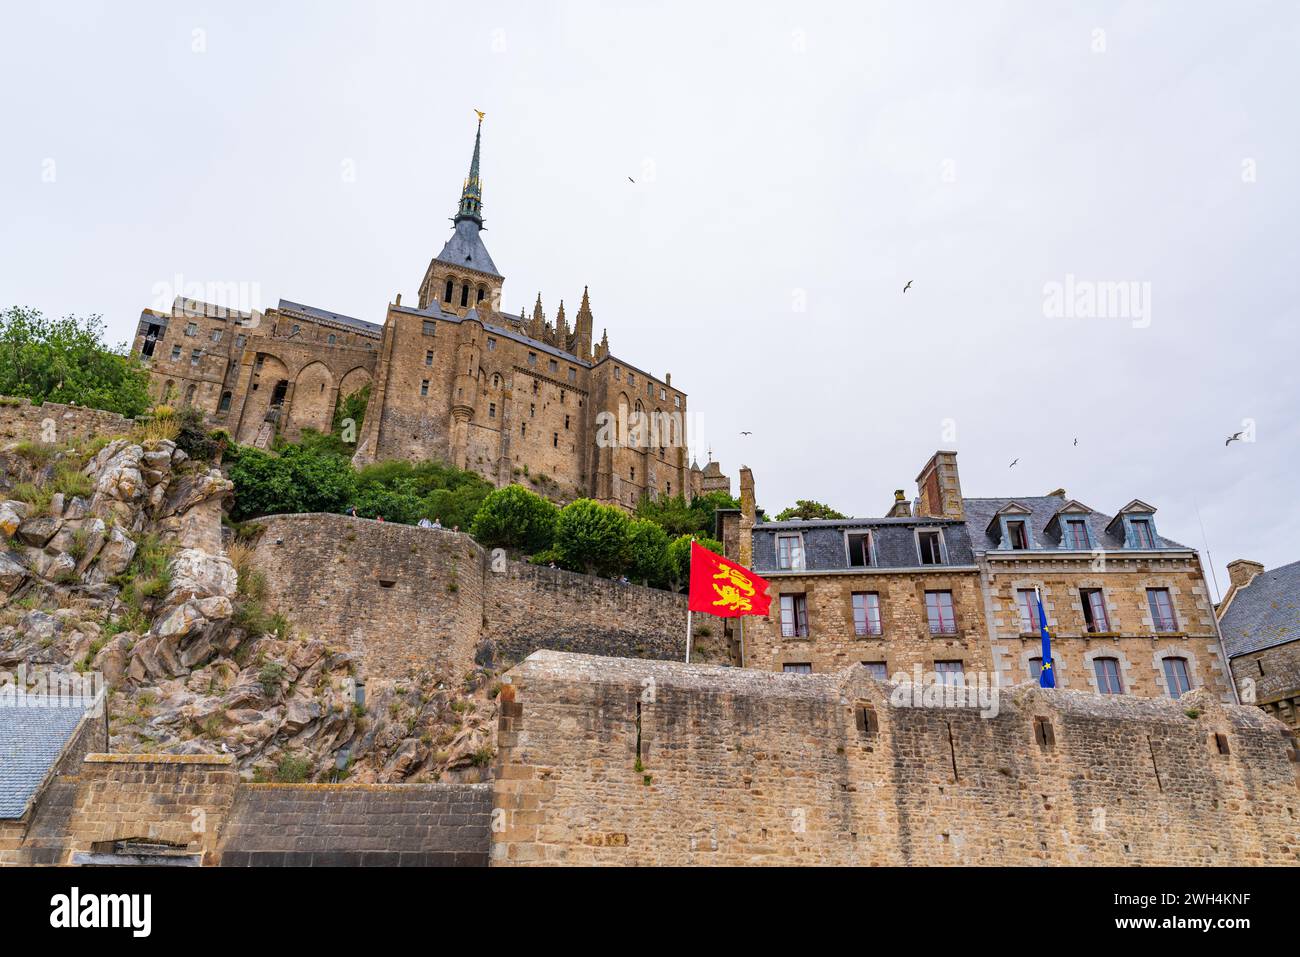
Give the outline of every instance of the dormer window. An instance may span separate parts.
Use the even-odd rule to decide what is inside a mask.
[[[946,558],[942,530],[918,530],[917,535],[918,552],[921,565],[941,565],[946,563]]]
[[[1028,507],[1013,501],[1007,503],[996,512],[986,529],[990,537],[997,542],[998,550],[1027,550],[1038,547],[1031,524],[1032,511]]]
[[[1069,548],[1081,550],[1089,550],[1090,544],[1086,520],[1080,519],[1068,519],[1066,523],[1066,530],[1065,543]]]
[[[803,554],[801,536],[797,534],[776,535],[777,559],[778,568],[785,570],[802,570],[804,566],[804,558]]]
[[[1119,513],[1107,526],[1107,532],[1116,537],[1122,538],[1127,548],[1140,549],[1156,549],[1160,547],[1153,517],[1155,508],[1139,500],[1134,500],[1124,507]]]
[[[850,567],[870,567],[874,565],[871,533],[848,533],[846,537],[848,553],[848,563]]]

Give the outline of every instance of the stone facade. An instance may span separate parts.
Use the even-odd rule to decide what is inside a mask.
[[[1296,740],[1278,723],[1255,709],[1224,705],[1202,690],[1179,702],[1022,687],[1003,693],[996,717],[968,707],[915,707],[891,703],[892,686],[871,679],[860,666],[837,674],[794,675],[538,652],[510,672],[511,690],[501,704],[495,804],[502,819],[492,835],[492,864],[748,865],[763,864],[912,865],[1165,865],[1298,864]]]
[[[363,680],[393,680],[433,667],[456,679],[480,662],[514,662],[540,647],[621,656],[681,659],[685,653],[686,596],[496,557],[464,534],[328,514],[271,516],[258,521],[262,528],[253,560],[267,578],[266,606],[281,612],[308,635],[345,647],[357,662]]]
[[[1097,657],[1116,659],[1123,693],[1147,697],[1170,696],[1164,658],[1182,658],[1192,688],[1206,687],[1227,703],[1234,700],[1213,617],[1213,607],[1196,554],[1165,558],[1109,557],[1103,567],[1086,558],[985,556],[980,566],[990,606],[989,633],[998,674],[1004,684],[1039,680],[1035,659],[1041,656],[1041,638],[1035,624],[1026,628],[1016,599],[1018,590],[1039,589],[1050,633],[1058,687],[1098,692]],[[1178,627],[1157,631],[1152,619],[1147,596],[1151,587],[1169,590]],[[1101,591],[1107,609],[1108,629],[1094,631],[1084,616],[1082,592],[1093,589]]]
[[[986,639],[984,606],[978,573],[973,569],[955,569],[940,573],[917,572],[829,575],[805,575],[761,572],[772,584],[773,601],[769,615],[744,619],[745,666],[777,672],[796,664],[809,664],[813,673],[837,672],[856,663],[884,665],[886,675],[911,670],[919,664],[926,673],[935,670],[936,662],[961,662],[964,673],[991,671],[991,660]],[[951,593],[956,626],[952,634],[933,634],[928,625],[925,594],[931,590]],[[783,637],[780,595],[803,595],[807,605],[808,635]],[[855,630],[853,598],[854,593],[878,595],[881,624],[879,635],[858,635]]]
[[[571,328],[562,301],[550,322],[539,294],[531,312],[502,310],[503,278],[482,244],[478,139],[451,239],[427,267],[415,306],[390,303],[380,324],[284,300],[271,310],[244,312],[178,297],[168,313],[146,309],[140,320],[134,350],[149,363],[156,396],[203,409],[214,426],[224,428],[239,442],[266,448],[278,434],[294,440],[304,429],[329,430],[339,401],[369,387],[369,401],[356,439],[358,465],[388,459],[439,460],[476,472],[499,486],[525,481],[560,503],[587,496],[631,511],[643,496],[689,496],[730,488],[728,479],[712,461],[702,470],[688,461],[687,398],[666,373],[660,377],[611,354],[606,334],[594,340],[594,314],[585,288]]]
[[[0,397],[0,444],[11,442],[33,442],[60,445],[81,442],[100,436],[125,435],[132,431],[135,421],[115,413],[79,406],[48,402],[36,405],[26,398]]]

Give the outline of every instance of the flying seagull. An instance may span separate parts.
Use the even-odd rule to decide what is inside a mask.
[[[742,431],[740,434],[744,436],[747,436],[752,434],[752,432],[750,431]]]
[[[1245,433],[1244,431],[1239,431],[1229,436],[1225,441],[1225,447],[1234,441],[1239,441]]]
[[[1018,462],[1018,457],[1007,467],[1011,468],[1015,466]]]
[[[1075,436],[1073,444],[1077,447],[1078,443],[1078,438],[1076,437]]]
[[[905,285],[903,289],[903,293],[905,293],[912,284],[913,280],[909,280],[907,284]]]
[[[634,184],[635,184],[635,180],[630,176],[627,176],[628,180]]]

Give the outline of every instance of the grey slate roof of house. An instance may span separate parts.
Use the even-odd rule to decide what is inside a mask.
[[[942,528],[948,557],[947,565],[927,566],[938,572],[949,566],[969,566],[975,563],[966,527],[959,521],[921,517],[828,520],[796,520],[780,522],[766,522],[753,526],[753,569],[760,573],[778,571],[775,535],[781,532],[801,532],[803,540],[805,572],[831,571],[849,568],[845,539],[845,532],[872,531],[874,540],[875,569],[920,567],[914,528]]]
[[[298,312],[310,317],[333,322],[375,334],[382,333],[382,325],[374,323],[311,306],[291,301],[281,298],[277,307],[282,311],[286,310]]]
[[[449,264],[468,267],[497,277],[502,278],[483,243],[480,234],[480,227],[470,219],[464,219],[456,223],[453,233],[436,259]]]
[[[1058,511],[1071,500],[1061,495],[1041,496],[986,498],[963,498],[967,529],[974,549],[977,553],[997,549],[998,542],[987,530],[995,515],[1008,504],[1017,503],[1031,510],[1028,518],[1034,544],[1042,548],[1055,549],[1062,547],[1059,527],[1051,533],[1046,528]],[[1092,510],[1086,517],[1092,542],[1095,547],[1111,550],[1123,549],[1125,543],[1122,537],[1109,533],[1106,528],[1114,516]],[[1158,534],[1158,522],[1156,538],[1160,548],[1183,549],[1188,547]]]
[[[1235,593],[1220,623],[1224,647],[1230,658],[1300,639],[1300,561],[1258,574],[1249,584]]]
[[[0,819],[17,819],[23,816],[30,801],[59,757],[86,712],[83,708],[15,706],[0,706]]]

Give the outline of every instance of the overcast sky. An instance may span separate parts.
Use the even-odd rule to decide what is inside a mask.
[[[1300,9],[1290,3],[903,3],[889,4],[627,3],[75,3],[7,5],[0,28],[0,305],[25,304],[51,314],[102,313],[115,340],[129,339],[140,311],[178,282],[238,286],[256,307],[289,298],[377,322],[398,291],[411,303],[428,262],[445,241],[471,151],[475,108],[485,111],[483,158],[485,241],[505,279],[505,306],[515,312],[541,293],[549,318],[562,298],[572,318],[585,283],[615,355],[672,380],[689,395],[701,463],[708,445],[731,476],[743,462],[755,470],[759,503],[770,511],[812,497],[853,515],[881,515],[937,448],[956,449],[966,496],[1037,495],[1057,488],[1106,513],[1137,497],[1156,505],[1162,534],[1212,553],[1222,588],[1227,560],[1248,556],[1271,567],[1300,559],[1298,377]],[[1135,284],[1121,316],[1087,315],[1086,295],[1100,283]],[[1072,276],[1071,309],[1055,308],[1051,291]],[[1255,441],[1223,444],[1253,419]]]

